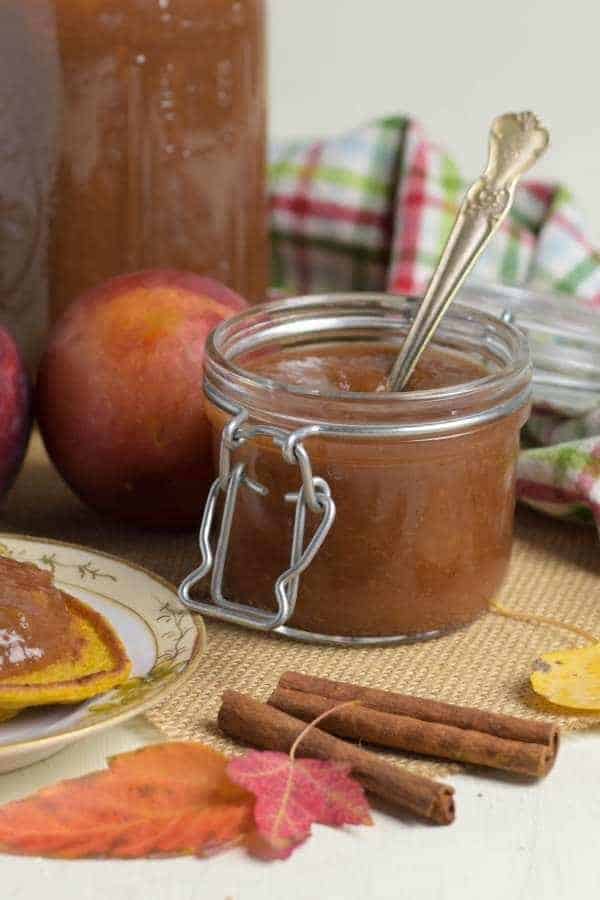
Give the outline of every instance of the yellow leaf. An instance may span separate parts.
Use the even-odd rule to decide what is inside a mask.
[[[530,676],[531,684],[534,690],[552,703],[565,707],[584,710],[600,710],[600,642],[583,648],[564,650],[543,654],[534,664],[534,670]]]

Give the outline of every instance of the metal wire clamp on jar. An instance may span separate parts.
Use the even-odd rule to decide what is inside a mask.
[[[344,645],[399,643],[435,637],[471,621],[482,612],[503,579],[510,555],[519,433],[529,408],[531,372],[526,339],[518,329],[481,312],[457,305],[440,326],[435,345],[484,363],[488,376],[449,388],[398,393],[360,393],[315,390],[253,374],[235,361],[285,348],[314,348],[327,343],[401,344],[412,319],[415,302],[382,294],[363,293],[296,298],[249,310],[219,326],[208,342],[204,391],[220,467],[206,505],[200,531],[201,565],[180,584],[180,598],[187,606],[210,617],[303,640]],[[190,592],[210,574],[209,599]],[[220,500],[224,501],[214,550],[212,533]]]

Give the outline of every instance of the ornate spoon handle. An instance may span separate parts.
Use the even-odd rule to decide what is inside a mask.
[[[531,167],[548,146],[549,134],[532,112],[505,114],[495,119],[490,130],[489,153],[487,165],[482,175],[469,189],[458,211],[457,217],[420,307],[388,379],[388,391],[400,391],[405,387],[423,351],[431,339],[443,315],[469,271],[507,214],[512,203],[518,179]]]

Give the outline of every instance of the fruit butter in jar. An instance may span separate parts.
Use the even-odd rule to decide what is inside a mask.
[[[253,302],[265,299],[268,265],[266,167],[266,12],[264,0],[53,0],[63,80],[62,129],[51,246],[51,304],[55,317],[81,294],[110,277],[150,268],[177,269],[215,277]]]
[[[385,380],[410,325],[414,302],[382,294],[347,294],[292,299],[250,310],[220,325],[208,342],[204,393],[220,472],[210,494],[200,534],[203,564],[181,584],[181,599],[207,615],[303,639],[346,644],[398,642],[434,637],[471,622],[486,609],[505,576],[511,553],[519,434],[529,412],[531,369],[525,336],[510,324],[458,304],[447,314],[404,393],[385,392]],[[210,599],[200,599],[190,591],[198,581],[205,590],[210,571]]]

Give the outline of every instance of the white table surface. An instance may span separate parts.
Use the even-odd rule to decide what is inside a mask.
[[[597,731],[566,736],[554,771],[540,784],[524,785],[499,777],[467,773],[450,778],[457,790],[457,820],[451,827],[436,827],[375,813],[375,827],[343,830],[314,827],[314,836],[286,862],[264,863],[249,859],[239,850],[206,860],[180,859],[126,861],[61,861],[0,856],[0,900],[155,900],[300,900],[353,900],[448,900],[575,900],[596,896],[600,887],[600,735]],[[0,775],[0,803],[12,800],[59,779],[73,777],[103,766],[106,756],[161,739],[159,734],[145,719],[139,719],[79,742],[44,762],[15,773]]]

